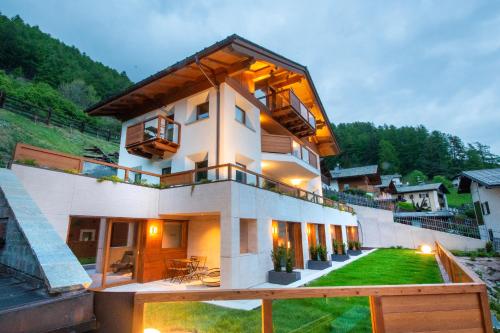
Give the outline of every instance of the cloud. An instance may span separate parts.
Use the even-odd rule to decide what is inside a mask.
[[[500,3],[470,1],[404,1],[263,1],[195,0],[187,1],[93,0],[69,1],[3,0],[0,9],[6,15],[20,14],[29,24],[35,24],[65,42],[76,46],[93,58],[120,70],[125,70],[133,80],[139,80],[233,33],[237,33],[255,42],[308,66],[331,120],[335,122],[371,121],[377,124],[414,125],[422,124],[458,135],[470,142],[478,140],[490,145],[496,153],[500,153],[500,136],[496,129],[500,123],[500,84],[497,78],[500,68]]]

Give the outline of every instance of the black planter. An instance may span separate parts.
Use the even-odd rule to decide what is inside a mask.
[[[347,253],[349,256],[356,256],[361,254],[363,252],[360,250],[348,250]]]
[[[272,270],[268,272],[268,282],[270,283],[283,285],[287,285],[297,281],[301,279],[301,273],[296,271],[293,271],[289,273],[285,271],[279,272],[277,272],[273,270]]]
[[[315,270],[322,270],[331,267],[332,265],[331,261],[326,261],[312,260],[308,260],[307,267],[308,269]]]
[[[349,259],[349,255],[345,254],[332,254],[331,256],[331,260],[337,262],[341,262],[345,261]]]

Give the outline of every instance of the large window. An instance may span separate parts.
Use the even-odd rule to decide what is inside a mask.
[[[242,124],[246,125],[246,113],[243,109],[238,106],[235,106],[235,119]]]
[[[110,247],[123,247],[127,246],[128,241],[129,223],[123,222],[116,222],[112,224]]]
[[[183,226],[184,222],[180,221],[165,221],[163,224],[162,248],[167,249],[177,248],[181,248],[183,243]]]
[[[205,119],[209,117],[209,103],[207,100],[207,102],[200,104],[196,106],[196,120],[198,120]]]

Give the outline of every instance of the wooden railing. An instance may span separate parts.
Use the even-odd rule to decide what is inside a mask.
[[[234,164],[222,164],[224,165],[214,166],[169,174],[161,176],[161,182],[162,186],[173,186],[190,185],[215,181],[233,180],[244,184],[276,192],[285,195],[290,196],[344,211],[355,213],[351,207],[309,191],[296,187],[292,186]]]
[[[160,188],[207,183],[206,182],[231,180],[279,193],[348,212],[355,213],[351,207],[319,195],[281,182],[233,164],[226,164],[196,169],[164,175],[139,170],[110,163],[53,151],[29,145],[18,143],[15,149],[13,159],[15,163],[24,164],[57,170],[75,174],[80,174],[98,178],[105,176],[115,176],[117,180],[140,185],[156,186]]]
[[[154,140],[163,140],[174,144],[179,145],[180,141],[180,131],[181,125],[177,122],[174,121],[169,118],[162,116],[156,116],[130,126],[127,129],[125,147],[130,147],[135,145]]]
[[[173,291],[119,293],[115,292],[96,292],[96,315],[104,330],[109,333],[119,332],[142,333],[144,329],[145,304],[169,302],[197,302],[243,300],[261,300],[261,332],[266,333],[273,333],[273,301],[277,300],[350,297],[368,297],[371,316],[372,331],[377,333],[390,332],[493,332],[489,306],[485,284],[472,272],[464,270],[464,274],[468,276],[469,282],[461,283],[413,285],[348,286],[340,287],[327,287],[263,289]],[[439,253],[444,253],[456,265],[456,259],[438,244]],[[117,305],[120,310],[120,321],[113,321]],[[311,308],[311,321],[314,321],[314,312]],[[197,316],[189,312],[188,316]],[[176,316],[182,315],[176,312]],[[334,299],[328,301],[333,303]]]
[[[73,155],[63,153],[45,149],[25,144],[19,143],[15,146],[13,161],[21,164],[25,164],[64,171],[64,172],[94,176],[98,178],[104,175],[110,176],[115,175],[125,182],[136,182],[134,175],[142,175],[153,181],[150,181],[151,185],[159,184],[161,175],[145,171],[138,170],[122,166],[115,164]],[[101,167],[100,172],[103,175],[97,175],[97,173],[91,171],[97,167]]]
[[[290,154],[302,160],[310,165],[316,169],[318,169],[318,155],[308,147],[295,140],[289,136],[283,135],[261,134],[261,148],[262,152],[276,153],[285,154]]]
[[[474,272],[464,265],[457,260],[455,256],[446,249],[438,242],[436,242],[436,252],[439,257],[442,264],[447,273],[449,278],[451,282],[456,283],[467,283],[472,282],[481,283],[482,281]]]

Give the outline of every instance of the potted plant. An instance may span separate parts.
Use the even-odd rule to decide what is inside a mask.
[[[333,252],[331,256],[331,260],[337,262],[341,262],[345,261],[349,259],[349,255],[347,255],[345,248],[345,243],[341,243],[341,242],[337,240],[333,240]]]
[[[310,251],[311,259],[309,260],[307,265],[308,269],[317,270],[322,270],[331,267],[331,261],[327,260],[327,252],[326,247],[322,246],[323,245],[319,245],[317,246],[312,246],[310,247]]]
[[[350,256],[356,256],[361,254],[362,253],[361,248],[361,243],[357,241],[349,241],[348,244],[348,249],[347,254]]]
[[[293,271],[293,255],[292,251],[286,249],[280,246],[271,252],[271,257],[273,264],[274,269],[268,272],[268,282],[283,285],[287,285],[296,281],[300,280],[301,276],[300,272]],[[282,270],[282,265],[284,261],[285,265],[285,271]]]

